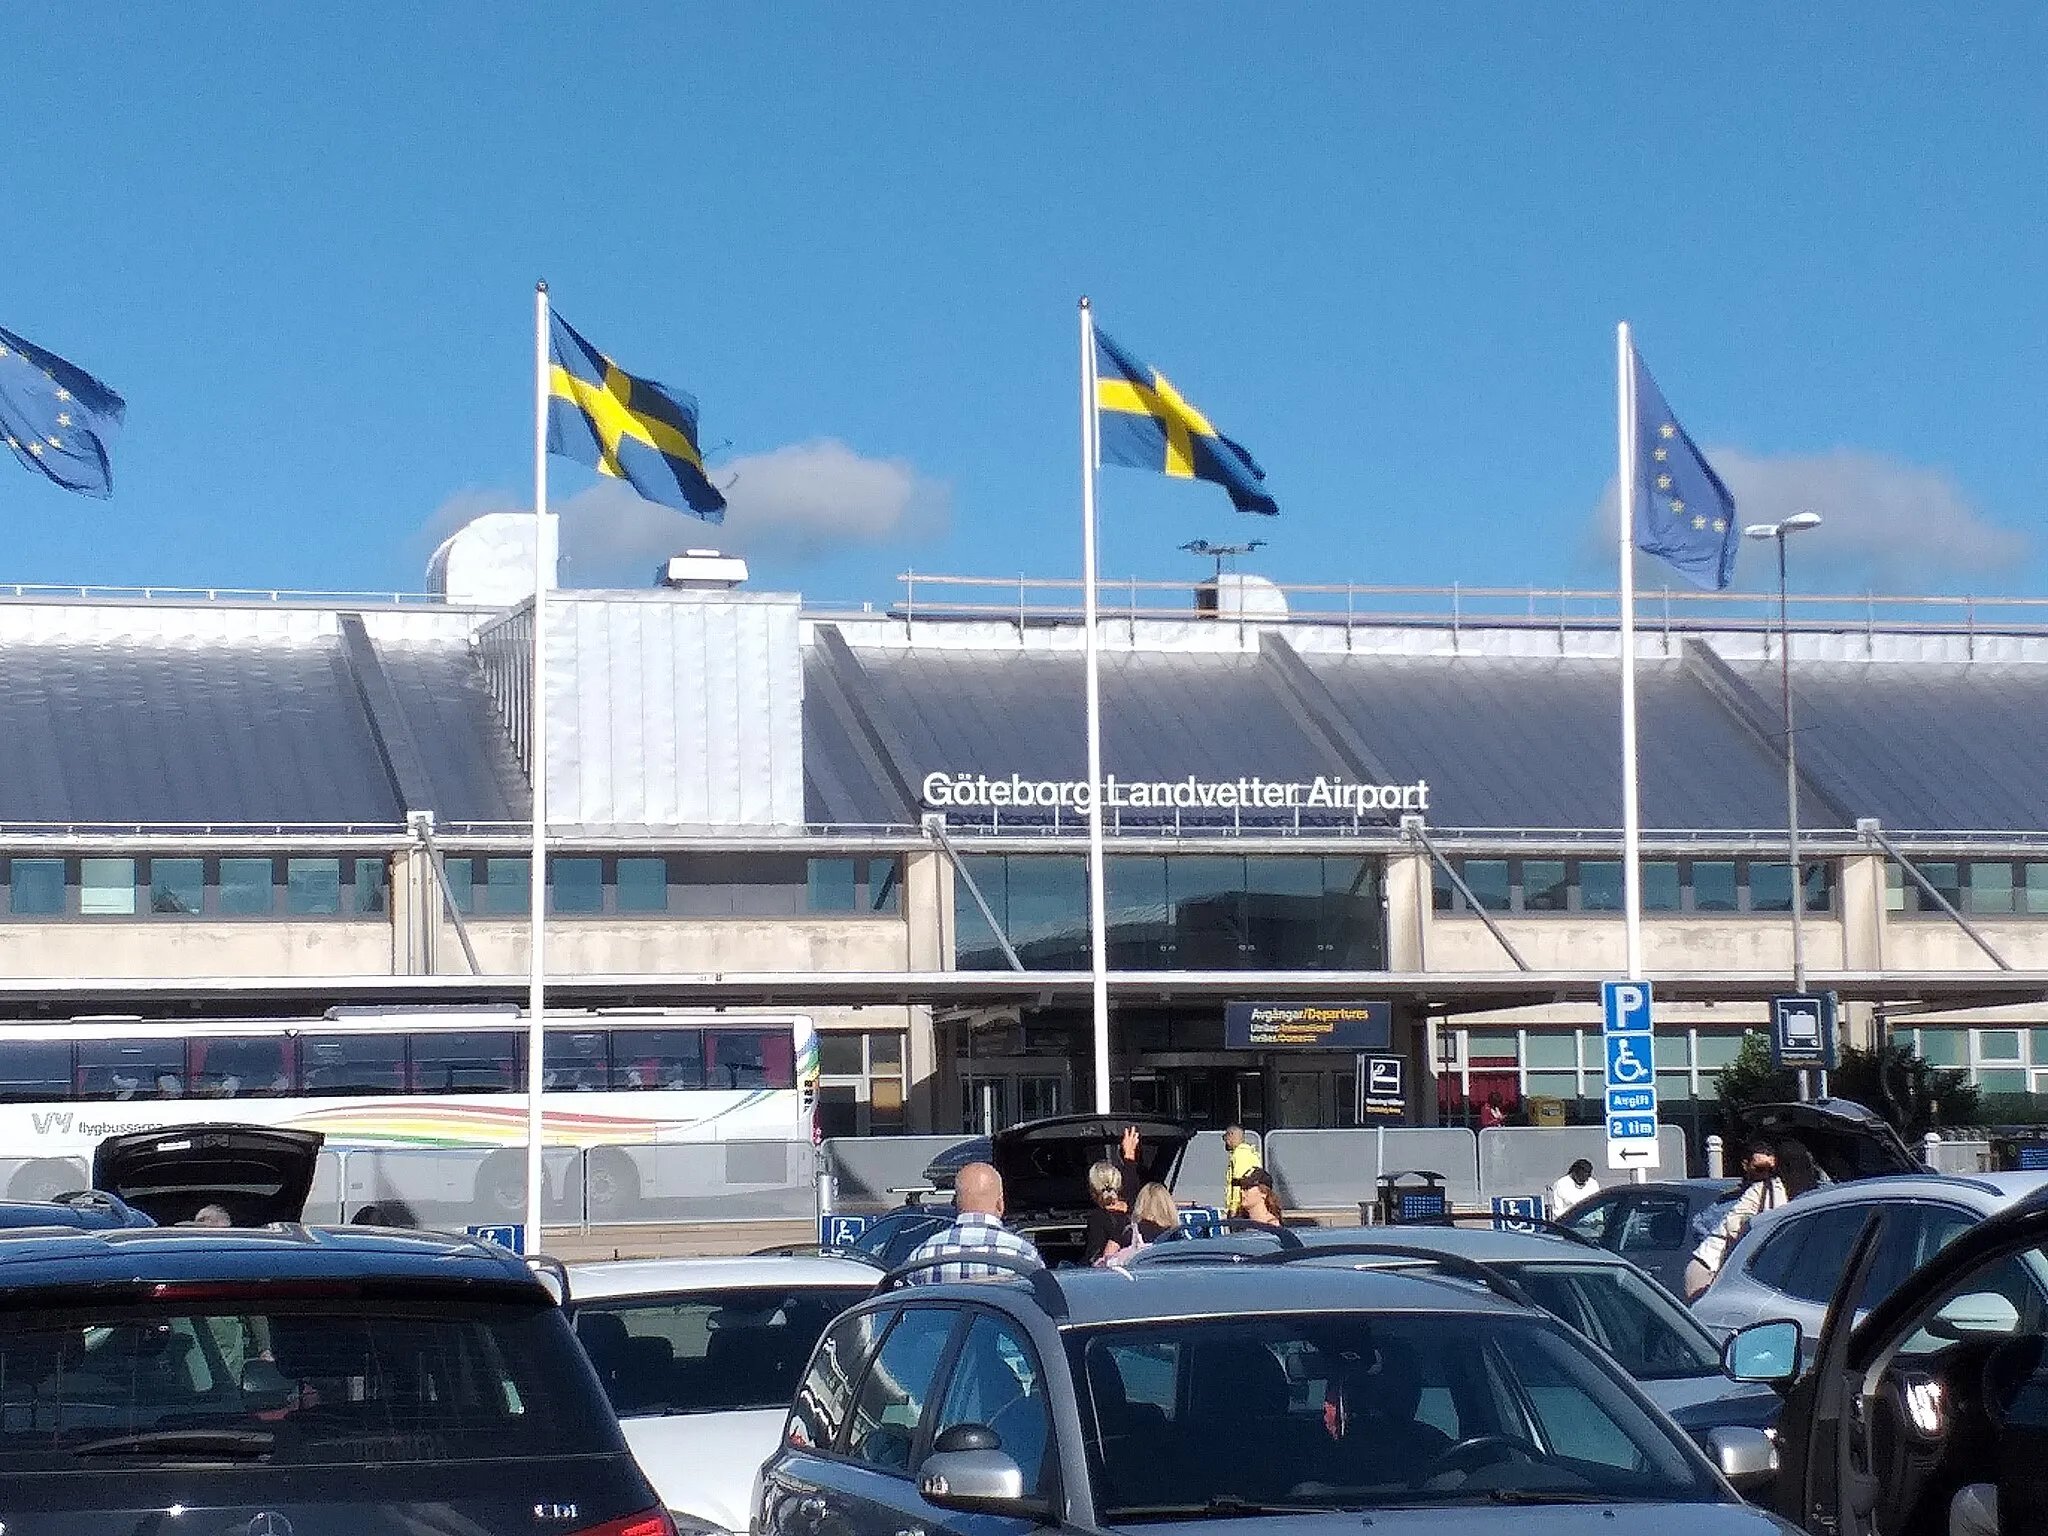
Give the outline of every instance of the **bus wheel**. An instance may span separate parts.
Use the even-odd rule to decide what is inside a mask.
[[[507,1149],[488,1154],[480,1167],[475,1188],[476,1203],[493,1217],[518,1219],[525,1211],[525,1155],[523,1151]]]
[[[593,1220],[619,1220],[629,1217],[641,1199],[639,1169],[627,1154],[615,1149],[598,1148],[586,1155],[586,1190],[590,1215]]]
[[[88,1182],[73,1165],[61,1160],[43,1159],[28,1162],[15,1173],[8,1186],[8,1198],[21,1201],[46,1202],[54,1199],[59,1195],[83,1189]]]

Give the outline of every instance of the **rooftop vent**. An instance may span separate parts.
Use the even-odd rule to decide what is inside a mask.
[[[1229,619],[1286,619],[1290,611],[1284,590],[1269,579],[1255,574],[1224,571],[1198,585],[1194,592],[1196,612],[1202,616]]]
[[[670,589],[723,591],[733,589],[743,584],[748,578],[748,566],[743,558],[724,555],[717,550],[692,549],[670,558],[657,573],[657,584]]]

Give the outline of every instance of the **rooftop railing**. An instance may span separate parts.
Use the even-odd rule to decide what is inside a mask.
[[[1620,592],[1604,588],[1368,585],[1353,583],[1277,583],[1235,587],[1227,571],[1220,591],[1214,578],[1194,581],[1100,580],[1097,585],[1098,612],[1104,619],[1312,623],[1352,627],[1409,626],[1458,629],[1463,626],[1604,630],[1613,628],[1620,610]],[[2048,598],[2003,596],[1793,593],[1787,603],[1790,623],[1796,630],[2048,634]],[[1030,626],[1079,621],[1083,607],[1082,582],[1073,578],[957,576],[906,571],[898,574],[904,593],[887,614],[896,619],[980,619]],[[1774,630],[1779,622],[1776,591],[1705,591],[1657,586],[1636,592],[1637,624],[1651,629]],[[1285,599],[1286,614],[1261,614],[1254,605],[1269,592]]]

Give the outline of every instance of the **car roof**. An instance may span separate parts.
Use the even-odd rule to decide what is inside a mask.
[[[1602,1247],[1554,1234],[1518,1232],[1483,1226],[1469,1227],[1418,1225],[1398,1225],[1366,1228],[1304,1228],[1295,1230],[1306,1248],[1346,1243],[1369,1244],[1427,1249],[1484,1263],[1504,1263],[1537,1261],[1578,1262],[1632,1266],[1628,1260]]]
[[[1847,1181],[1824,1186],[1797,1197],[1792,1203],[1761,1215],[1777,1216],[1786,1211],[1882,1200],[1947,1199],[1987,1214],[2024,1199],[2048,1182],[2048,1172],[2036,1171],[1958,1175],[1932,1173],[1889,1175]]]
[[[0,1231],[38,1228],[74,1229],[94,1229],[120,1227],[145,1227],[153,1225],[146,1217],[110,1197],[99,1200],[55,1201],[0,1201]]]
[[[767,1287],[872,1287],[881,1275],[875,1264],[836,1257],[797,1255],[638,1259],[595,1262],[569,1266],[571,1304],[595,1299]]]
[[[1066,1317],[1053,1319],[1064,1327],[1218,1316],[1239,1317],[1296,1313],[1419,1312],[1458,1315],[1536,1316],[1472,1284],[1395,1271],[1360,1271],[1299,1262],[1282,1265],[1164,1265],[1068,1269],[1047,1272],[1065,1300]],[[1033,1304],[1032,1293],[1019,1282],[1004,1278],[939,1285],[914,1285],[887,1294],[918,1299],[983,1299],[997,1293]]]
[[[369,1280],[437,1286],[512,1288],[546,1301],[550,1294],[520,1260],[501,1248],[478,1240],[425,1231],[397,1231],[363,1227],[310,1228],[293,1224],[250,1229],[180,1228],[116,1228],[97,1230],[20,1229],[0,1232],[0,1304],[22,1291],[203,1281],[227,1282],[306,1279]]]

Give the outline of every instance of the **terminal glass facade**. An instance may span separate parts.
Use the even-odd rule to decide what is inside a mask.
[[[1455,856],[1451,860],[1480,908],[1491,913],[1538,914],[1619,914],[1624,910],[1623,865],[1619,859],[1522,858]],[[1641,867],[1643,912],[1650,914],[1791,913],[1791,869],[1784,859],[1689,858],[1644,860]],[[1804,869],[1805,913],[1823,915],[1833,912],[1835,882],[1831,864],[1815,860]],[[1472,906],[1439,866],[1433,866],[1433,907],[1440,914],[1470,913]]]
[[[1104,868],[1109,965],[1116,970],[1374,970],[1386,967],[1382,869],[1378,859],[1308,855],[1114,855],[1108,856]],[[1090,967],[1086,859],[1076,855],[967,855],[963,865],[1024,965],[1030,969],[1078,970]],[[956,966],[962,970],[1005,969],[1007,964],[965,878],[955,875]]]

